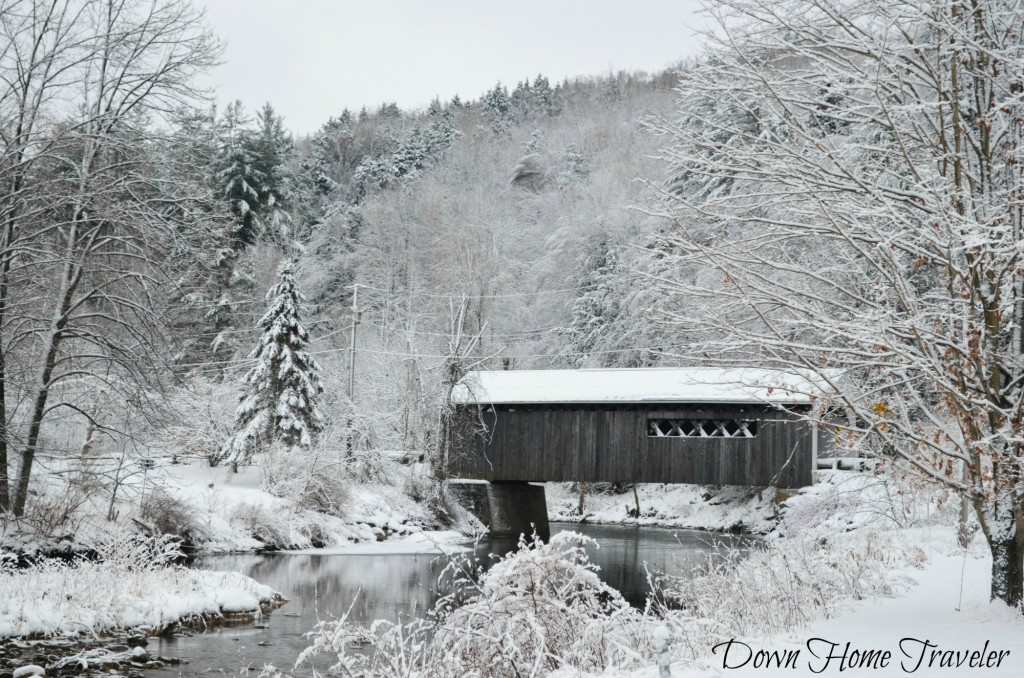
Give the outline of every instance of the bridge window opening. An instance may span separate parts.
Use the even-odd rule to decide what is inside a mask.
[[[647,423],[648,437],[703,437],[726,438],[754,438],[757,434],[757,422],[752,420],[716,419],[677,419],[649,418]]]

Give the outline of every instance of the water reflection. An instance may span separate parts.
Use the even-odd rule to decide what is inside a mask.
[[[262,668],[266,663],[290,669],[299,653],[310,643],[304,635],[321,619],[332,619],[351,607],[350,621],[368,623],[380,618],[399,622],[424,617],[437,599],[437,579],[448,564],[448,558],[426,555],[305,555],[271,554],[206,557],[195,564],[204,569],[240,571],[282,592],[290,601],[255,625],[218,629],[189,636],[154,639],[149,646],[150,652],[190,662],[176,669],[146,672],[154,676],[237,675],[244,667]],[[741,539],[699,532],[616,526],[582,526],[571,524],[552,524],[552,533],[570,529],[594,538],[600,543],[587,549],[603,580],[620,591],[633,605],[643,605],[648,589],[644,565],[653,570],[683,575],[704,563],[717,543],[742,544]],[[494,540],[481,544],[477,552],[482,564],[493,562],[488,553],[504,554],[516,547],[513,540]],[[322,673],[331,663],[327,657],[315,665]],[[313,675],[309,668],[297,675]]]
[[[349,620],[367,624],[376,619],[407,621],[425,616],[436,600],[435,583],[447,560],[430,555],[338,556],[268,554],[260,556],[219,556],[203,558],[194,565],[204,569],[240,571],[284,594],[290,601],[252,626],[218,629],[193,635],[154,639],[148,647],[151,653],[178,658],[189,663],[171,670],[171,675],[238,674],[240,668],[251,667],[259,669],[268,664],[290,669],[298,655],[311,642],[304,636],[321,620],[334,619],[350,609]],[[314,664],[322,673],[330,664],[330,659],[326,658]],[[313,675],[308,668],[297,675]],[[166,670],[151,675],[169,675]]]

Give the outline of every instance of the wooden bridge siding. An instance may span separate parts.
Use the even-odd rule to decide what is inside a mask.
[[[762,463],[768,466],[771,460],[765,453],[765,439],[760,429],[757,438],[702,438],[646,437],[646,418],[735,419],[757,419],[761,428],[767,418],[775,416],[777,412],[753,411],[748,408],[716,408],[705,407],[694,409],[651,410],[643,416],[642,445],[634,456],[632,477],[638,482],[665,482],[660,478],[697,478],[693,482],[705,484],[754,484],[749,480],[764,478],[764,473],[757,468]]]
[[[710,484],[801,486],[811,483],[810,431],[806,424],[793,422],[790,414],[773,410],[745,408],[600,409],[586,408],[514,408],[484,415],[492,429],[489,443],[477,434],[471,445],[463,443],[453,457],[452,475],[492,480],[666,482]],[[653,438],[646,435],[647,418],[720,418],[757,419],[759,428],[757,438]],[[798,451],[779,474],[794,448]],[[484,462],[484,454],[490,459],[493,469]],[[459,428],[465,441],[466,428]]]
[[[596,456],[580,454],[581,450],[600,448],[605,445],[608,435],[599,412],[592,410],[581,410],[578,422],[578,441],[575,447],[567,448],[567,456],[573,458],[573,467],[577,474],[572,478],[589,477],[594,477],[599,473]],[[568,476],[563,475],[558,480],[569,480]]]

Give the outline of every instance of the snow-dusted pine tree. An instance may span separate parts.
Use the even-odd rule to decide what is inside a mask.
[[[323,417],[317,406],[317,398],[323,390],[316,361],[305,351],[310,336],[300,323],[300,310],[304,298],[295,282],[292,264],[284,263],[279,270],[280,281],[268,293],[269,309],[257,324],[263,331],[260,341],[250,355],[257,362],[244,378],[245,391],[236,412],[234,432],[221,448],[217,458],[235,464],[248,461],[257,451],[275,444],[288,449],[307,449],[312,445],[314,436],[323,429]]]

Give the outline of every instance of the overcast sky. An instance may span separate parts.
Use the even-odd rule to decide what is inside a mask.
[[[225,63],[210,76],[221,102],[241,99],[250,112],[270,100],[292,131],[302,134],[314,131],[329,117],[347,108],[357,112],[363,105],[372,110],[387,100],[397,102],[402,108],[425,107],[434,96],[476,98],[499,80],[512,87],[517,81],[543,73],[553,84],[567,76],[595,75],[618,69],[655,71],[693,52],[696,42],[694,31],[703,23],[698,0],[517,0],[509,3],[492,0],[193,0],[206,9],[211,26],[226,42]]]

